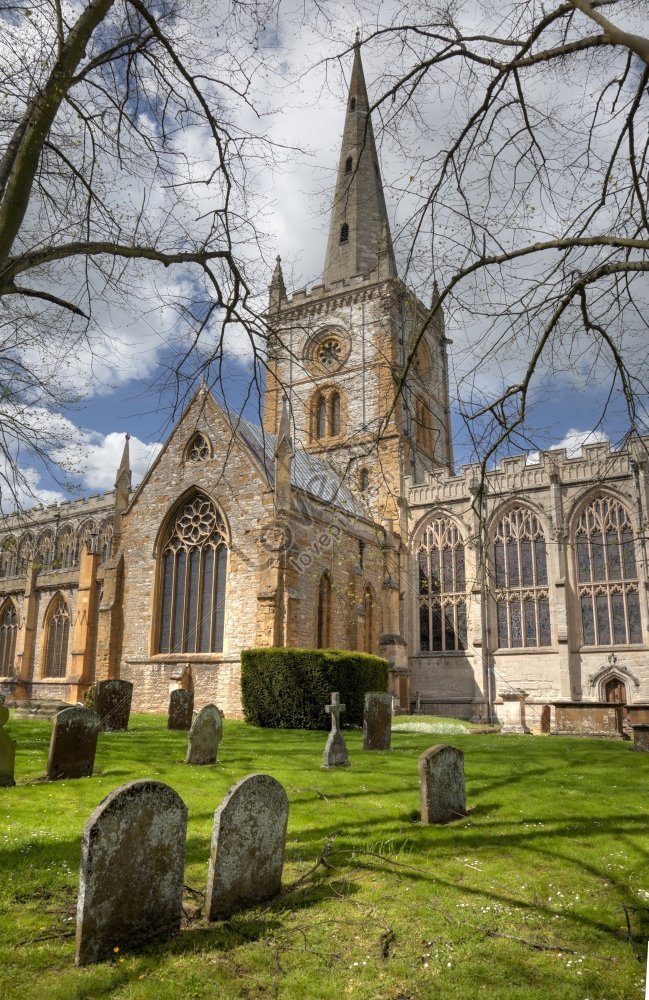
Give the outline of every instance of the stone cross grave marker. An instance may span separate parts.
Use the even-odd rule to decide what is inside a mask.
[[[60,711],[54,718],[49,750],[47,770],[47,778],[51,781],[59,779],[89,777],[93,772],[98,736],[101,726],[100,718],[96,713],[80,706],[73,706]]]
[[[280,892],[288,815],[288,800],[285,790],[274,777],[264,774],[254,774],[243,778],[230,789],[215,812],[205,903],[205,915],[208,920],[226,919],[237,910],[272,898]]]
[[[168,729],[186,731],[190,730],[192,724],[194,703],[194,695],[193,691],[182,689],[177,689],[170,692],[168,715]]]
[[[103,731],[124,731],[128,729],[133,687],[132,682],[116,679],[99,681],[95,686],[95,693],[94,710],[100,718]]]
[[[334,691],[331,695],[331,704],[325,707],[325,712],[331,716],[331,728],[323,754],[323,768],[329,768],[349,765],[348,751],[340,727],[340,714],[346,710],[346,706],[340,703],[340,694]]]
[[[194,720],[190,730],[187,753],[185,763],[196,765],[206,765],[215,763],[219,746],[222,736],[222,718],[220,710],[214,705],[210,704],[202,708]]]
[[[85,826],[83,834],[79,894],[77,908],[76,965],[86,965],[111,957],[115,949],[130,950],[148,941],[178,933],[181,923],[187,817],[187,808],[176,792],[162,782],[139,780],[125,784],[108,795],[93,812]]]
[[[419,776],[421,815],[421,821],[426,824],[445,823],[466,815],[466,800],[463,751],[448,745],[434,745],[419,757]]]
[[[390,750],[391,741],[392,705],[392,695],[384,692],[369,692],[365,694],[363,724],[363,749],[368,750]]]
[[[9,709],[2,703],[0,703],[0,787],[9,787],[15,785],[14,771],[15,769],[15,763],[16,741],[11,738],[2,728],[7,722],[9,718]]]

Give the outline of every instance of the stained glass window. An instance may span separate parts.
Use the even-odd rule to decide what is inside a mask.
[[[443,518],[434,521],[425,529],[417,554],[419,589],[419,647],[421,652],[445,652],[465,650],[467,643],[467,618],[464,546],[459,530],[450,519]]]
[[[547,587],[547,562],[545,537],[538,517],[528,508],[517,506],[508,512],[497,524],[494,543],[494,568],[498,639],[498,648],[529,648],[549,646],[551,642],[549,603]]]
[[[74,567],[76,563],[77,548],[76,539],[71,526],[66,526],[59,532],[56,543],[56,554],[55,563],[58,568],[67,569]]]
[[[582,620],[583,644],[588,645],[624,645],[642,642],[639,602],[639,592],[633,531],[628,513],[622,504],[613,498],[597,497],[582,512],[577,526],[575,542],[577,573]]]
[[[11,535],[4,538],[0,542],[0,578],[10,577],[16,574],[17,568],[17,548],[16,539]]]
[[[224,522],[212,501],[203,494],[197,494],[180,509],[173,522],[162,551],[161,582],[162,595],[160,620],[159,651],[163,653],[184,652],[221,652],[223,648],[225,589],[227,565],[227,542]]]

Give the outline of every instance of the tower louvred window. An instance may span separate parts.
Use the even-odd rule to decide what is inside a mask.
[[[212,501],[204,494],[198,494],[182,506],[173,521],[162,550],[161,583],[162,596],[161,603],[159,653],[185,652],[190,653],[221,652],[223,648],[225,593],[228,551],[224,522]]]
[[[340,242],[341,244],[349,242],[349,226],[346,222],[341,226],[340,235]]]
[[[348,174],[352,172],[353,162],[353,160],[351,156],[350,156],[346,158],[345,167],[345,173]]]

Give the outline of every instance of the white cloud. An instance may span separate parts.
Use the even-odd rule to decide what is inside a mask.
[[[116,474],[121,460],[125,442],[125,434],[114,432],[104,435],[93,432],[85,432],[86,436],[82,460],[83,470],[83,484],[86,489],[99,492],[111,490],[115,483]],[[157,442],[144,442],[136,437],[131,437],[129,443],[130,460],[133,486],[137,486],[163,446]]]
[[[549,451],[565,449],[568,459],[581,457],[583,446],[610,442],[609,436],[605,432],[596,430],[584,431],[572,428],[565,435],[558,443],[549,446]],[[540,457],[540,452],[528,452],[527,459],[527,465],[538,464]]]

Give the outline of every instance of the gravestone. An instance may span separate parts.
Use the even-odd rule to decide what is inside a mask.
[[[447,745],[435,745],[419,757],[419,773],[421,820],[424,824],[445,823],[466,815],[466,800],[463,753],[460,749]]]
[[[220,710],[214,705],[207,705],[198,713],[191,727],[185,764],[204,765],[215,763],[219,744],[222,737],[222,718]]]
[[[340,729],[340,714],[346,710],[346,706],[340,703],[340,697],[338,692],[332,692],[331,697],[331,704],[325,707],[326,713],[331,715],[331,728],[323,754],[323,768],[330,768],[349,765],[348,751]]]
[[[500,694],[502,705],[500,709],[501,723],[501,734],[530,734],[531,730],[527,727],[525,713],[525,703],[528,693],[520,689],[511,689]]]
[[[15,763],[16,741],[11,738],[2,728],[7,722],[9,718],[9,709],[2,703],[0,706],[0,787],[10,787],[15,785],[14,771],[15,769]]]
[[[73,706],[60,711],[55,717],[51,736],[46,777],[51,781],[59,779],[89,777],[93,772],[98,735],[101,727],[101,721],[96,713],[80,706]]]
[[[370,692],[365,694],[363,724],[363,749],[368,750],[390,750],[391,741],[392,705],[392,695],[384,692]]]
[[[85,826],[83,835],[79,894],[77,908],[76,965],[85,965],[112,957],[114,950],[130,950],[148,941],[178,933],[181,923],[187,817],[187,808],[176,792],[162,782],[139,780],[125,784],[108,795],[93,812]]]
[[[634,744],[633,749],[637,751],[649,752],[649,724],[645,723],[636,723],[632,725]]]
[[[133,687],[131,682],[123,680],[114,679],[101,681],[95,685],[94,704],[94,710],[100,718],[103,731],[124,731],[128,729]]]
[[[177,689],[170,692],[168,715],[168,729],[173,730],[181,730],[186,731],[190,729],[192,724],[194,701],[194,695],[193,691]]]
[[[254,774],[243,778],[230,789],[215,812],[205,904],[205,915],[208,920],[226,919],[237,910],[272,898],[280,892],[288,815],[288,801],[285,790],[274,777],[264,774]]]

